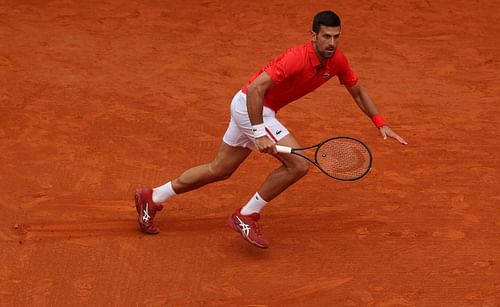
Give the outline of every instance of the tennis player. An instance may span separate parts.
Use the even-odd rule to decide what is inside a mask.
[[[276,113],[283,107],[317,88],[335,76],[350,94],[357,105],[373,122],[384,139],[393,138],[403,145],[408,143],[391,129],[368,94],[360,84],[356,75],[349,65],[346,57],[338,47],[341,31],[341,20],[333,11],[323,11],[314,16],[310,42],[290,49],[272,60],[258,71],[241,90],[236,93],[231,103],[231,120],[221,142],[218,152],[212,161],[188,169],[179,176],[156,188],[144,188],[136,191],[135,198],[139,226],[146,234],[158,234],[160,229],[153,223],[156,213],[162,209],[165,202],[173,196],[191,191],[213,182],[229,178],[253,150],[271,154],[281,162],[281,166],[271,172],[255,194],[241,208],[237,208],[227,221],[231,227],[242,235],[245,240],[260,248],[266,248],[270,245],[259,228],[258,223],[261,211],[268,203],[307,173],[310,164],[304,159],[295,155],[277,153],[275,146],[277,144],[300,149],[300,144],[276,117]]]

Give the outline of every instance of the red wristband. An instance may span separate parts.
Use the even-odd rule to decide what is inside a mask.
[[[377,115],[373,115],[371,118],[376,127],[379,128],[385,125],[389,125],[388,124],[381,114],[375,114]]]

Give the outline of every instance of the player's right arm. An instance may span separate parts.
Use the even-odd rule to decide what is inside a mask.
[[[274,82],[268,73],[264,71],[251,83],[247,86],[247,106],[248,114],[252,127],[263,123],[263,102],[266,92],[274,86]],[[269,153],[276,153],[276,149],[274,143],[265,135],[260,137],[256,138],[256,146],[260,152]]]

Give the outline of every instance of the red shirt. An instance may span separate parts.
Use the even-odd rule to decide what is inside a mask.
[[[311,42],[303,45],[292,48],[275,58],[252,76],[247,84],[243,87],[242,91],[246,94],[248,85],[252,82],[265,70],[273,80],[274,86],[266,92],[263,102],[265,106],[270,108],[277,112],[281,108],[286,105],[313,91],[334,76],[337,76],[341,84],[350,87],[355,85],[358,81],[357,77],[350,67],[346,58],[339,48],[337,48],[333,57],[327,60],[322,64],[315,53]]]

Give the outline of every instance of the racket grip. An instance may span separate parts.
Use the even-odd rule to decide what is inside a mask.
[[[286,146],[276,145],[276,150],[281,153],[290,153],[292,152],[292,148]]]

